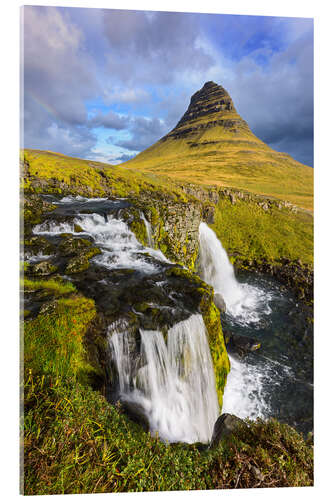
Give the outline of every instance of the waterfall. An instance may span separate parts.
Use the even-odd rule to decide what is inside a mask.
[[[212,286],[216,294],[221,294],[226,304],[226,312],[231,324],[244,327],[248,326],[252,328],[259,324],[263,317],[272,313],[269,304],[273,294],[251,285],[239,283],[236,278],[233,267],[225,250],[213,230],[208,227],[206,223],[201,223],[199,229],[199,238],[200,272],[202,279]],[[240,361],[233,356],[229,355],[231,369],[227,379],[223,401],[223,412],[231,413],[243,418],[251,418],[264,417],[269,414],[269,405],[263,396],[267,392],[267,388],[276,377],[272,363],[268,361],[254,366],[244,361]]]
[[[202,222],[199,227],[200,261],[200,274],[202,279],[213,287],[216,294],[222,295],[226,305],[226,312],[241,324],[258,323],[263,315],[270,314],[269,300],[265,292],[256,287],[246,284],[239,283],[236,279],[233,267],[229,260],[228,255],[213,230],[209,228],[207,224]]]
[[[143,213],[142,212],[141,216],[144,222],[147,234],[148,242],[148,246],[152,248],[154,248],[154,243],[152,235],[151,225],[148,221]]]
[[[146,248],[141,245],[134,234],[129,228],[125,222],[109,214],[105,217],[97,213],[90,214],[81,214],[74,218],[73,222],[62,222],[46,221],[41,224],[35,226],[33,230],[34,234],[55,235],[65,233],[69,233],[78,236],[87,236],[92,237],[94,241],[101,249],[102,253],[94,258],[94,262],[109,269],[129,268],[136,269],[146,273],[152,273],[159,270],[159,262],[169,263],[168,259],[164,256],[162,252],[153,248]],[[79,235],[75,233],[74,224],[80,225],[83,230]],[[147,254],[151,255],[152,259],[147,259]],[[67,201],[67,204],[71,201],[70,197]],[[65,203],[64,198],[61,202]]]
[[[111,326],[109,330],[109,342],[112,359],[118,371],[120,396],[122,400],[139,404],[149,421],[151,434],[158,432],[161,439],[173,442],[180,441],[190,443],[198,441],[209,442],[219,412],[213,367],[204,323],[201,315],[195,314],[169,329],[166,343],[161,331],[140,330],[141,349],[139,353],[134,354],[135,344],[132,333],[122,325]]]

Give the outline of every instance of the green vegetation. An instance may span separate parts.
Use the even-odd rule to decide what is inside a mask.
[[[190,182],[205,185],[214,185],[220,187],[228,187],[245,190],[258,194],[262,194],[284,200],[309,210],[313,210],[313,169],[299,163],[286,154],[274,151],[253,135],[251,131],[243,128],[236,134],[231,130],[218,126],[203,130],[199,129],[188,136],[181,138],[167,137],[160,140],[149,148],[122,165],[129,171],[131,169],[168,176],[174,181]],[[207,122],[214,119],[212,114],[195,121],[195,125]]]
[[[239,488],[289,486],[309,486],[313,484],[313,448],[292,428],[274,421],[249,423],[212,451],[202,445],[168,444],[149,434],[123,414],[121,408],[109,404],[101,393],[92,389],[95,376],[105,376],[90,358],[87,346],[97,349],[103,341],[99,328],[94,301],[79,294],[71,282],[55,277],[51,279],[23,279],[20,285],[29,296],[37,297],[41,305],[38,315],[27,307],[24,313],[24,494],[46,494]],[[235,139],[228,153],[221,147],[215,157],[204,142],[199,152],[180,141],[169,156],[170,143],[166,140],[163,166],[156,148],[149,160],[142,162],[143,173],[134,170],[139,164],[133,163],[120,167],[72,158],[52,152],[25,150],[22,154],[26,172],[23,183],[26,194],[47,193],[89,196],[124,196],[139,200],[150,214],[156,245],[174,260],[174,254],[183,255],[189,268],[193,268],[196,252],[190,254],[187,240],[179,244],[176,223],[172,239],[163,222],[163,205],[166,211],[171,199],[180,205],[192,199],[175,183],[155,173],[160,171],[177,180],[233,186],[291,201],[310,209],[312,204],[312,172],[276,152],[268,164],[269,148],[253,146],[255,158],[247,154],[247,164],[242,163],[243,154],[239,148],[245,146]],[[238,201],[234,204],[222,198],[217,206],[213,228],[232,258],[277,261],[282,258],[299,259],[311,265],[313,261],[313,221],[312,214],[273,207],[266,211],[253,202]],[[168,273],[176,278],[188,277],[194,284],[209,337],[220,405],[229,366],[218,311],[213,303],[211,288],[188,270],[173,267]],[[86,240],[67,236],[59,246],[63,256],[71,257],[65,272],[78,272],[87,267],[89,258],[99,251]],[[28,226],[40,222],[44,211],[54,208],[33,198],[24,212]],[[44,238],[25,233],[25,245],[34,251],[52,252],[52,245]],[[147,237],[143,221],[134,217],[133,229],[140,241],[145,242]],[[202,141],[213,140],[208,130],[202,136]],[[221,142],[225,148],[229,139],[225,136]],[[30,272],[30,265],[24,265],[25,273]]]
[[[203,450],[202,446],[179,444],[168,445],[148,433],[121,413],[120,408],[109,405],[103,396],[70,378],[65,380],[54,376],[37,376],[31,371],[27,376],[25,384],[25,464],[24,493],[28,495],[41,494],[128,492],[173,490],[238,488],[286,486],[309,486],[313,484],[313,449],[291,428],[274,421],[266,423],[259,421],[244,429],[240,429],[230,441],[223,441],[215,450]],[[258,469],[263,476],[258,479]]]
[[[70,157],[57,153],[46,151],[25,149],[21,151],[21,161],[25,169],[25,174],[22,178],[22,187],[26,193],[35,193],[46,192],[58,195],[65,195],[70,194],[90,197],[116,196],[121,197],[126,196],[133,197],[143,192],[152,193],[158,197],[167,195],[176,200],[186,201],[188,198],[181,189],[167,180],[153,174],[130,171],[117,166]]]
[[[85,360],[85,353],[83,345],[83,335],[88,325],[94,317],[96,313],[94,302],[90,299],[75,294],[75,287],[70,283],[60,283],[54,280],[35,281],[25,280],[25,289],[52,292],[54,299],[44,305],[37,317],[25,322],[24,329],[24,368],[38,374],[51,374],[62,378],[76,377],[79,373],[83,374],[85,370],[91,371]]]
[[[286,209],[280,210],[274,206],[266,211],[253,202],[240,200],[233,204],[227,199],[220,199],[215,214],[215,221],[212,227],[230,256],[238,257],[237,259],[277,261],[283,258],[294,260],[301,258],[302,262],[313,265],[313,219],[312,215],[302,211],[294,213]]]
[[[45,280],[32,280],[25,278],[21,282],[21,288],[27,291],[32,291],[36,290],[49,292],[56,296],[64,295],[71,293],[75,291],[75,287],[71,282],[53,279]]]

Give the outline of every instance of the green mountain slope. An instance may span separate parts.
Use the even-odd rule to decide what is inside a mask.
[[[285,153],[276,152],[255,136],[246,123],[237,112],[231,98],[224,88],[212,82],[208,82],[192,96],[188,109],[175,128],[156,143],[126,163],[122,164],[126,168],[165,175],[177,180],[194,182],[199,184],[232,187],[285,200],[309,210],[313,210],[313,169],[298,162]]]

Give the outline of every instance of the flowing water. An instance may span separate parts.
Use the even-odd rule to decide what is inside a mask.
[[[107,316],[116,303],[124,313],[123,319],[109,322],[108,333],[111,365],[119,385],[113,397],[139,408],[148,420],[150,431],[169,441],[209,442],[219,411],[212,362],[202,315],[191,307],[185,292],[173,289],[165,271],[174,265],[160,251],[155,249],[149,222],[141,213],[147,232],[148,247],[141,245],[130,230],[122,216],[130,206],[127,200],[89,199],[69,196],[60,200],[48,196],[57,206],[50,219],[34,227],[34,232],[56,242],[64,232],[75,238],[87,238],[101,248],[101,253],[92,259],[86,279],[70,278],[83,293],[94,291],[92,297]],[[295,299],[273,281],[251,275],[236,279],[233,267],[215,233],[204,222],[200,226],[200,276],[223,297],[227,310],[222,319],[224,331],[254,337],[262,343],[261,351],[251,352],[242,360],[230,354],[231,369],[225,389],[223,411],[250,418],[274,416],[303,430],[312,429],[312,358],[306,349],[302,349],[295,331],[300,332],[303,345],[307,346],[301,312],[297,309]],[[142,298],[146,293],[148,306],[158,310],[161,328],[152,325],[146,314],[135,308],[136,294]],[[128,320],[128,311],[141,325],[135,332]],[[41,254],[31,258],[33,263],[49,257]],[[75,225],[81,226],[83,232],[75,233]]]
[[[182,441],[190,443],[198,441],[206,442],[210,440],[215,422],[219,413],[212,362],[204,323],[201,315],[196,314],[169,329],[166,342],[160,331],[140,330],[141,350],[133,365],[133,351],[131,334],[125,325],[111,325],[109,340],[112,357],[117,366],[120,396],[121,400],[139,405],[149,420],[151,433],[158,432],[160,438],[172,442]]]
[[[148,420],[151,433],[158,433],[161,439],[171,442],[180,441],[191,443],[196,441],[209,442],[219,411],[213,366],[204,323],[201,314],[191,312],[184,295],[174,290],[168,290],[168,277],[162,273],[173,265],[160,251],[155,249],[149,222],[141,215],[147,229],[148,248],[141,245],[122,218],[126,204],[97,199],[88,201],[81,197],[67,197],[54,202],[57,206],[50,219],[34,227],[34,232],[52,240],[59,238],[61,234],[70,234],[75,238],[90,238],[102,251],[92,259],[92,265],[104,271],[99,284],[105,291],[104,295],[112,300],[115,288],[124,289],[131,287],[128,276],[123,277],[118,271],[134,271],[136,276],[134,284],[139,295],[148,282],[150,305],[158,307],[160,315],[170,316],[163,330],[157,329],[139,328],[139,337],[125,318],[109,324],[108,333],[111,366],[115,368],[118,388],[112,400],[119,399],[128,405],[135,405]],[[144,324],[144,314],[131,306],[131,312]],[[164,305],[163,294],[169,295],[170,305]],[[75,225],[80,225],[82,232],[75,232]],[[154,289],[159,301],[154,304]],[[127,300],[133,299],[126,293]],[[117,280],[110,281],[114,275]],[[174,321],[179,317],[182,321]]]
[[[261,348],[254,352],[249,352],[243,359],[234,354],[229,354],[231,366],[224,395],[223,411],[234,414],[242,418],[273,417],[292,425],[302,432],[307,432],[313,429],[313,370],[312,366],[313,354],[311,327],[307,324],[304,312],[293,296],[274,280],[248,273],[242,275],[237,279],[226,252],[213,231],[204,223],[200,224],[200,261],[201,277],[214,287],[215,291],[223,296],[226,306],[226,312],[222,316],[222,326],[225,332],[253,338],[261,343]]]

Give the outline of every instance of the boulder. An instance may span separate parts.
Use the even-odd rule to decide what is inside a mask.
[[[220,415],[215,423],[211,440],[209,447],[211,449],[217,447],[220,441],[225,438],[231,435],[239,426],[244,424],[243,420],[236,416],[228,413],[223,413],[225,414]]]
[[[143,406],[136,402],[125,399],[120,399],[121,407],[126,415],[127,414],[130,419],[139,424],[143,427],[145,431],[149,431],[149,421],[145,413]]]
[[[213,300],[215,305],[220,311],[221,312],[225,312],[226,310],[226,305],[222,295],[218,292],[216,292],[215,291]]]
[[[261,343],[257,340],[251,337],[230,333],[230,337],[228,342],[228,346],[229,350],[237,353],[241,357],[245,355],[249,352],[255,351],[261,347]]]
[[[32,266],[32,271],[31,269],[32,274],[36,275],[37,276],[46,276],[52,274],[57,271],[57,266],[53,265],[52,262],[48,261],[42,261]]]

